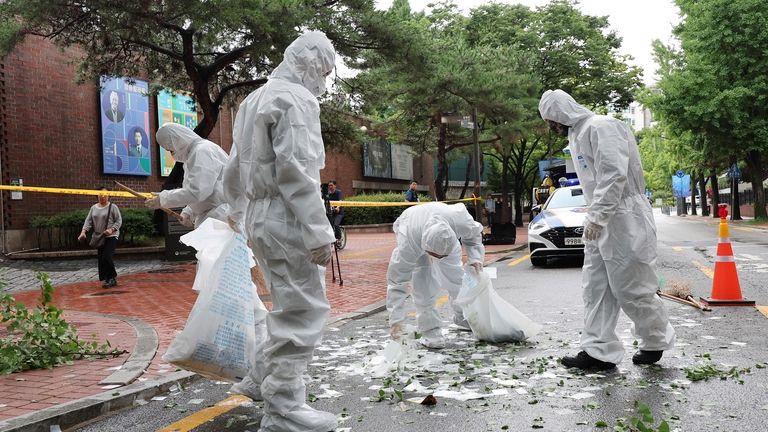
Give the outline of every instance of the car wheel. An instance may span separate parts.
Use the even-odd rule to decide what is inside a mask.
[[[531,256],[530,259],[532,265],[535,266],[541,266],[545,265],[547,261],[547,257],[537,257]]]

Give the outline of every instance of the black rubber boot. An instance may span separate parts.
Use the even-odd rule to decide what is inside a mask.
[[[641,350],[633,355],[632,360],[634,364],[640,365],[644,365],[653,364],[659,361],[662,357],[664,351],[649,351]]]
[[[584,351],[580,351],[576,356],[566,356],[561,359],[561,363],[565,366],[571,368],[576,368],[584,370],[610,370],[617,366],[613,363],[605,362],[592,357]]]

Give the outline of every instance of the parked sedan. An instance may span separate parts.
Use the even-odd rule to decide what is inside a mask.
[[[584,221],[587,213],[586,203],[581,186],[572,186],[556,189],[541,208],[539,213],[530,223],[528,229],[528,240],[531,264],[535,266],[545,265],[548,257],[567,256],[583,256],[584,248],[582,237]]]

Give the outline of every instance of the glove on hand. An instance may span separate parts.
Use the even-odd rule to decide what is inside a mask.
[[[396,323],[391,325],[390,330],[390,335],[391,339],[396,341],[400,339],[402,334],[402,327],[401,323]]]
[[[588,222],[584,230],[584,238],[589,241],[595,241],[600,237],[603,227],[593,222]]]
[[[189,214],[183,213],[182,212],[180,223],[184,226],[188,228],[194,228],[194,221],[190,216]]]
[[[470,264],[470,266],[474,269],[477,274],[479,274],[483,272],[483,264],[480,262],[475,262]]]
[[[310,250],[310,259],[312,263],[317,265],[324,266],[328,265],[331,260],[332,254],[330,245],[326,245]]]
[[[155,195],[154,193],[152,198],[146,199],[145,204],[145,206],[151,209],[160,209],[162,206],[160,202],[160,200],[159,195]]]

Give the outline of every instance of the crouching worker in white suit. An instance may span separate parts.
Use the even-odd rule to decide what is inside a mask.
[[[660,360],[664,351],[674,347],[675,334],[662,303],[656,294],[658,279],[655,272],[656,250],[656,229],[650,204],[644,194],[645,182],[638,149],[632,132],[624,122],[607,116],[597,115],[580,105],[569,95],[562,90],[546,91],[540,100],[539,109],[542,117],[556,133],[568,137],[571,155],[588,207],[584,230],[585,252],[582,281],[585,316],[581,342],[582,351],[575,356],[562,357],[562,365],[584,369],[612,369],[623,359],[624,348],[615,331],[620,309],[634,322],[633,332],[640,341],[639,350],[632,358],[634,364],[651,364]]]
[[[237,229],[243,225],[266,280],[272,298],[272,310],[266,315],[268,338],[265,350],[265,375],[260,388],[264,403],[264,415],[261,421],[261,432],[329,432],[338,427],[335,414],[315,410],[306,404],[306,388],[303,378],[315,348],[319,344],[330,309],[325,290],[325,267],[331,259],[331,245],[335,240],[320,193],[320,169],[324,168],[325,154],[321,134],[318,97],[324,93],[326,76],[332,72],[335,62],[335,50],[326,36],[319,32],[308,32],[295,40],[285,51],[283,60],[270,76],[266,84],[249,95],[239,106],[233,130],[233,149],[224,176],[224,191],[230,205],[229,224]]]
[[[181,213],[183,226],[198,228],[208,217],[227,222],[228,209],[223,192],[223,171],[228,160],[228,155],[221,147],[210,141],[202,138],[193,131],[185,126],[173,123],[166,123],[158,129],[156,136],[159,145],[172,153],[174,160],[184,163],[184,174],[182,188],[164,191],[145,201],[148,208],[167,208],[185,206]],[[266,335],[265,321],[261,320],[256,322],[256,341],[254,357],[249,375],[231,387],[231,392],[248,396],[256,400],[262,399],[259,388],[264,372],[264,356],[263,352]]]
[[[407,208],[394,223],[393,228],[396,235],[397,246],[392,253],[387,273],[387,306],[392,337],[397,340],[402,332],[402,323],[405,319],[405,303],[409,293],[409,284],[412,284],[412,293],[417,312],[418,330],[422,335],[419,341],[428,348],[442,348],[446,345],[442,335],[441,320],[435,303],[443,287],[448,293],[454,313],[454,323],[468,330],[461,307],[453,303],[461,288],[464,272],[461,259],[462,255],[459,239],[466,250],[469,265],[478,273],[482,271],[485,250],[482,244],[482,225],[473,219],[463,204],[448,205],[441,203],[428,203]]]
[[[199,226],[206,218],[211,217],[226,222],[227,208],[222,188],[222,174],[228,159],[227,153],[218,145],[197,135],[194,131],[183,125],[172,123],[166,123],[157,130],[156,138],[159,145],[170,152],[175,160],[184,164],[184,174],[181,188],[162,191],[144,202],[151,209],[184,207],[181,213],[182,219],[181,223],[190,228]]]

